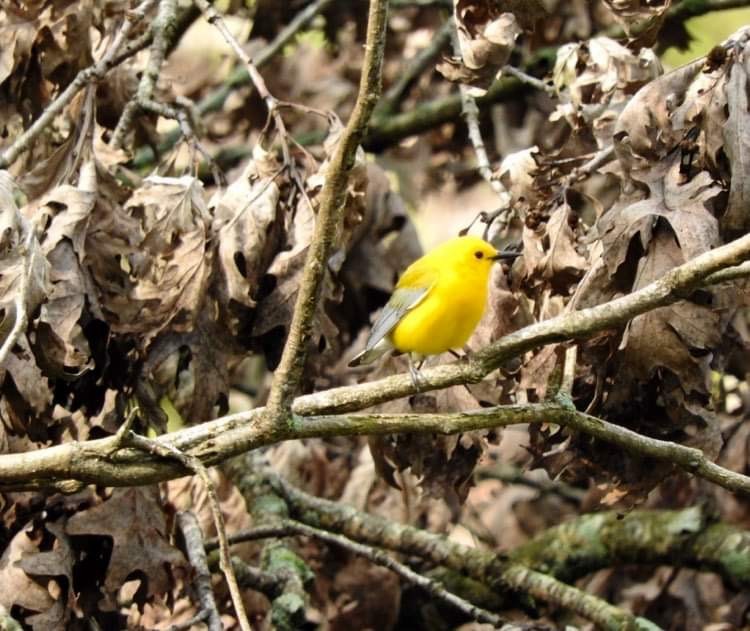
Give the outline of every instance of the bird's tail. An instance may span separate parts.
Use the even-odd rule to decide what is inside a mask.
[[[385,338],[384,338],[374,346],[366,348],[355,356],[348,364],[349,367],[355,367],[360,365],[372,363],[386,353],[393,349],[392,344]]]

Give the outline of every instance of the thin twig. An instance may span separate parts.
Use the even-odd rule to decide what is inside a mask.
[[[132,11],[127,12],[123,23],[105,54],[99,62],[79,72],[74,79],[67,87],[44,111],[37,120],[4,151],[0,157],[0,168],[4,168],[11,164],[30,146],[33,141],[73,99],[77,93],[91,82],[102,79],[107,72],[127,58],[117,53],[138,21],[142,20],[157,0],[144,0],[137,8]],[[130,55],[134,54],[139,50],[132,46],[127,49]]]
[[[477,162],[477,169],[480,174],[498,196],[500,204],[500,209],[492,220],[497,220],[501,229],[508,224],[512,211],[509,192],[498,178],[493,177],[493,172],[483,139],[479,122],[479,109],[475,99],[468,86],[460,84],[459,88],[462,105],[462,111],[467,127],[469,138],[473,147]],[[451,32],[453,43],[454,52],[460,55],[460,47],[455,28]]]
[[[159,0],[159,6],[157,14],[152,26],[153,38],[148,62],[140,80],[135,97],[127,103],[114,131],[110,143],[115,148],[123,147],[125,138],[131,128],[137,113],[147,108],[161,113],[157,104],[153,100],[153,95],[160,72],[165,59],[167,49],[174,33],[177,13],[177,0]]]
[[[231,558],[233,568],[239,585],[244,588],[249,588],[264,594],[272,600],[279,597],[283,594],[286,583],[285,577],[281,576],[282,573],[275,574],[252,566],[235,556]]]
[[[514,77],[522,82],[548,94],[553,95],[556,93],[553,86],[542,80],[532,76],[520,69],[510,65],[507,65],[502,68],[503,73]]]
[[[465,600],[448,591],[438,582],[416,572],[407,566],[397,561],[382,550],[356,542],[345,536],[310,526],[294,520],[285,520],[281,523],[295,534],[309,536],[340,547],[392,571],[408,582],[422,589],[435,599],[443,601],[472,619],[499,627],[503,622],[500,617]]]
[[[253,61],[256,68],[260,69],[274,57],[298,32],[306,27],[317,15],[331,4],[334,0],[317,0],[298,13],[276,36],[269,44],[258,53]],[[236,68],[221,86],[200,101],[196,106],[195,110],[198,115],[204,115],[221,109],[229,96],[235,89],[250,82],[250,77],[244,65]],[[165,153],[175,146],[182,136],[180,128],[175,128],[164,135],[158,147],[158,153]],[[150,148],[142,148],[136,156],[133,163],[136,168],[141,168],[154,160]]]
[[[381,92],[381,78],[387,18],[387,0],[370,0],[364,60],[359,88],[353,111],[330,160],[320,198],[320,203],[312,240],[308,251],[286,343],[278,367],[275,372],[268,399],[267,412],[264,422],[265,429],[273,432],[290,408],[303,372],[307,351],[307,343],[312,333],[312,323],[317,307],[320,290],[334,238],[338,232],[344,208],[350,172],[354,165],[356,152]]]
[[[588,161],[576,169],[572,173],[572,179],[578,180],[590,175],[600,167],[612,161],[615,157],[614,145],[609,145],[599,151]]]
[[[186,552],[191,565],[195,571],[193,584],[198,595],[201,612],[207,612],[207,624],[209,631],[222,631],[223,627],[220,614],[217,608],[211,583],[211,574],[208,568],[203,536],[197,519],[194,513],[186,511],[180,511],[176,517],[177,524],[183,536]]]
[[[252,627],[249,622],[245,611],[241,593],[231,563],[224,520],[215,486],[211,479],[207,469],[199,459],[183,452],[171,445],[164,444],[131,432],[126,443],[146,453],[151,453],[159,457],[177,460],[184,468],[198,475],[201,479],[206,489],[220,545],[220,566],[225,576],[235,611],[240,627],[244,631],[251,631]]]
[[[9,353],[27,327],[28,319],[27,300],[35,254],[35,250],[32,246],[35,235],[33,227],[27,223],[28,234],[22,245],[23,262],[18,289],[14,302],[15,320],[11,330],[0,348],[0,365],[4,364]]]
[[[481,467],[475,471],[476,479],[481,480],[491,479],[498,480],[507,484],[523,485],[537,490],[542,494],[554,494],[574,504],[580,504],[585,494],[584,490],[572,486],[558,480],[538,479],[531,477],[516,466],[505,463],[498,463],[493,465]]]
[[[239,59],[243,62],[253,84],[266,105],[269,116],[273,121],[278,134],[282,150],[284,164],[291,166],[291,156],[288,143],[288,133],[278,107],[278,101],[269,91],[263,78],[256,65],[229,30],[221,16],[207,0],[195,0],[196,4],[203,13],[209,23],[216,27]]]

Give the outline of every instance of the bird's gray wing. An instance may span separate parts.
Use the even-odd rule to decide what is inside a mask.
[[[419,304],[428,294],[432,286],[424,286],[420,287],[397,287],[374,324],[367,341],[365,350],[369,350],[376,346],[398,323],[407,312]]]

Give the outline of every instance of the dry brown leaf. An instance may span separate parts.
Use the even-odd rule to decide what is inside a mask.
[[[125,489],[115,489],[108,500],[98,505],[75,514],[67,521],[66,532],[70,535],[90,535],[110,538],[112,542],[112,551],[103,588],[103,597],[110,607],[114,607],[117,593],[125,581],[135,572],[146,585],[143,597],[148,598],[167,592],[171,589],[175,569],[186,567],[186,562],[181,552],[169,542],[166,518],[159,501],[157,487],[137,487]]]
[[[542,281],[550,283],[559,290],[568,286],[571,282],[581,275],[588,266],[587,260],[576,250],[576,236],[569,222],[571,208],[566,202],[554,209],[543,229],[534,231],[525,226],[523,231],[524,255],[522,259],[525,267],[524,274],[529,281]]]
[[[641,45],[652,45],[662,23],[671,4],[671,0],[604,0],[605,4],[609,7],[628,35],[635,34]]]
[[[747,45],[738,52],[736,61],[729,70],[729,78],[726,85],[726,102],[729,114],[723,129],[724,148],[731,165],[732,177],[727,210],[722,220],[723,226],[732,234],[740,233],[744,234],[750,226],[750,180],[747,175],[750,171],[750,136],[748,132],[750,125],[750,108],[748,100],[748,75],[750,71],[750,52]]]
[[[574,129],[590,127],[600,147],[607,147],[611,142],[616,120],[621,111],[640,87],[650,82],[662,72],[661,64],[651,49],[642,49],[637,55],[614,40],[606,37],[595,37],[583,43],[567,44],[559,48],[553,74],[553,82],[560,101],[550,120],[566,119]]]
[[[536,145],[507,155],[492,176],[500,180],[509,193],[514,204],[527,204],[532,205],[539,199],[541,192],[536,188],[534,176],[538,166],[534,156],[539,155],[539,149]]]
[[[537,22],[548,14],[542,3],[535,0],[524,2],[509,0],[499,3],[488,0],[454,0],[454,18],[457,32],[460,57],[447,58],[437,65],[437,70],[448,80],[472,85],[480,95],[501,72],[511,55],[517,38],[523,31],[532,32]]]
[[[280,212],[283,207],[279,204],[280,189],[275,179],[279,174],[278,164],[270,155],[256,147],[253,160],[249,162],[243,172],[215,203],[212,232],[218,235],[218,260],[224,283],[220,290],[221,300],[230,306],[230,300],[250,308],[255,306],[254,296],[257,292],[260,279],[265,272],[274,253],[278,251],[281,222]],[[230,322],[235,332],[238,323]]]
[[[684,184],[679,156],[675,156],[672,160],[651,166],[651,170],[639,174],[649,187],[649,198],[634,202],[626,196],[612,207],[599,221],[599,229],[604,248],[603,257],[612,276],[626,259],[631,240],[638,235],[642,249],[648,249],[656,219],[662,218],[667,221],[673,231],[682,254],[682,262],[704,253],[719,243],[718,221],[706,207],[722,190],[704,170]]]
[[[189,176],[174,178],[151,176],[135,191],[123,209],[115,210],[97,207],[92,217],[86,250],[94,264],[92,271],[100,293],[100,302],[112,328],[119,333],[139,333],[139,344],[145,346],[154,335],[167,328],[179,331],[191,330],[201,310],[212,261],[209,245],[209,213],[203,198],[203,189],[199,180]]]
[[[74,598],[72,591],[73,581],[73,554],[67,537],[57,524],[49,523],[44,527],[55,536],[53,548],[47,551],[41,551],[42,533],[35,531],[31,524],[17,533],[13,538],[0,559],[0,578],[3,588],[0,592],[0,605],[10,611],[12,606],[19,606],[30,612],[24,620],[36,631],[62,631],[70,617]],[[62,590],[62,585],[66,585],[68,589],[67,593]],[[58,581],[55,577],[64,577],[66,581]]]
[[[719,314],[706,307],[687,301],[682,301],[671,306],[660,308],[634,318],[628,326],[621,342],[622,356],[630,377],[646,381],[659,369],[667,368],[679,377],[681,388],[688,394],[692,391],[707,393],[710,355],[706,354],[720,342]],[[684,255],[675,240],[671,229],[659,228],[655,234],[645,256],[641,261],[634,286],[635,291],[659,278],[672,268],[684,262]],[[628,380],[621,372],[621,380]]]

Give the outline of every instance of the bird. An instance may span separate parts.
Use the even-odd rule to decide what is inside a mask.
[[[416,389],[420,389],[422,379],[419,370],[426,357],[463,348],[484,314],[487,299],[489,278],[494,261],[518,257],[520,252],[501,252],[484,239],[470,235],[463,235],[444,242],[408,266],[400,277],[390,298],[372,327],[364,349],[349,362],[350,367],[371,363],[390,351],[407,354],[411,379]]]

